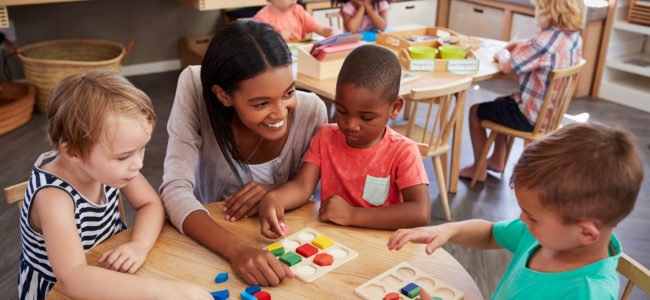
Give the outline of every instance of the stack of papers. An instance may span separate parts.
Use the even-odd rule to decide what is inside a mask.
[[[309,53],[319,61],[345,57],[351,51],[357,47],[363,45],[360,41],[362,38],[362,34],[355,34],[345,33],[333,36],[315,43]]]

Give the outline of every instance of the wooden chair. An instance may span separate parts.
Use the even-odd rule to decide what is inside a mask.
[[[340,11],[335,11],[331,12],[327,12],[324,16],[328,19],[329,25],[329,27],[333,28],[335,31],[344,32],[342,16],[341,17]]]
[[[466,91],[472,83],[471,77],[463,79],[434,87],[413,89],[406,100],[411,103],[407,124],[390,126],[396,131],[418,143],[418,147],[422,156],[432,158],[435,172],[446,219],[450,222],[451,218],[447,194],[446,175],[447,156],[450,148],[449,139],[450,134],[458,119],[463,117],[464,105],[455,105],[464,102]],[[416,123],[419,106],[424,106],[426,110],[426,117],[424,127]],[[437,107],[434,114],[433,107]]]
[[[4,188],[4,193],[6,200],[9,205],[16,203],[19,210],[21,210],[24,199],[25,193],[27,188],[28,180],[20,183]],[[126,223],[125,211],[123,205],[123,196],[120,192],[120,196],[118,202],[118,206],[120,214],[120,218],[125,225]]]
[[[9,205],[16,203],[19,210],[22,208],[23,200],[24,200],[25,192],[27,188],[27,181],[25,181],[20,183],[4,188],[4,193],[6,201]]]
[[[508,141],[505,161],[507,162],[515,138],[520,138],[524,140],[524,145],[528,145],[531,142],[542,138],[558,129],[571,101],[578,82],[580,72],[583,68],[585,64],[585,59],[569,67],[551,71],[550,78],[551,81],[536,121],[532,132],[516,130],[500,124],[487,120],[481,121],[481,127],[491,131],[489,136],[483,149],[470,185],[471,188],[475,187],[480,171],[486,167],[488,153],[498,134],[503,134],[508,136]],[[547,127],[543,127],[544,120],[550,112],[551,116]],[[556,99],[551,99],[554,90],[557,90]],[[552,106],[554,108],[549,111]]]
[[[635,285],[646,294],[650,295],[650,271],[642,265],[624,253],[623,253],[618,262],[617,271],[627,279],[629,279],[623,291],[621,298],[623,300],[627,300],[630,296]]]

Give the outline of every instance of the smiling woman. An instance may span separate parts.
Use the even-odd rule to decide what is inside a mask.
[[[296,91],[291,71],[291,54],[281,36],[268,25],[256,22],[233,22],[223,27],[212,40],[201,66],[189,66],[180,76],[173,106],[168,123],[169,138],[160,193],[171,222],[182,232],[229,260],[236,274],[249,284],[276,285],[286,276],[292,276],[291,271],[268,252],[251,247],[213,221],[203,206],[210,202],[226,200],[225,217],[232,221],[256,214],[259,200],[266,192],[287,181],[296,173],[311,138],[327,120],[325,106],[315,94]]]

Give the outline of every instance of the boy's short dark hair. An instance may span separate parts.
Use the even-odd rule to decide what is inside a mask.
[[[628,215],[633,209],[643,178],[643,169],[639,155],[635,147],[635,139],[631,133],[622,129],[593,124],[572,124],[558,130],[549,136],[528,146],[517,163],[510,181],[511,186],[520,187],[537,191],[542,205],[558,212],[565,223],[571,223],[583,220],[595,220],[606,226],[614,226]]]
[[[355,49],[347,56],[339,73],[337,82],[337,86],[347,83],[373,91],[381,95],[386,99],[392,102],[398,97],[401,75],[401,67],[396,55],[389,50],[385,48],[373,45],[364,45]]]

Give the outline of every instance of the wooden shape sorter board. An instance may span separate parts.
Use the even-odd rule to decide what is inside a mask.
[[[322,234],[310,228],[305,228],[300,231],[293,234],[275,243],[282,245],[285,249],[285,253],[290,252],[296,253],[296,249],[304,244],[311,244],[318,250],[317,254],[326,253],[334,257],[333,263],[328,266],[319,266],[313,262],[315,255],[312,255],[307,258],[299,255],[302,260],[296,264],[290,267],[296,276],[301,280],[307,283],[310,283],[329,272],[358,256],[357,252],[332,239],[332,245],[322,250],[311,242],[318,237],[323,236]],[[264,249],[269,250],[267,245]]]
[[[395,292],[399,294],[401,299],[411,299],[403,294],[399,291],[410,283],[414,283],[426,291],[432,298],[438,297],[443,300],[459,300],[464,298],[464,292],[450,286],[415,267],[405,262],[401,262],[387,271],[375,277],[356,288],[354,292],[363,299],[383,299],[385,295],[391,292]]]

